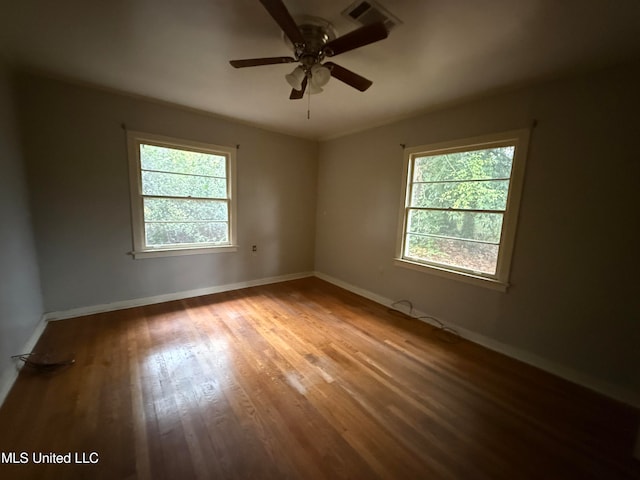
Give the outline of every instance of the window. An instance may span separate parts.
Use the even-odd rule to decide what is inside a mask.
[[[405,167],[402,211],[397,243],[396,264],[474,283],[505,291],[508,285],[508,277],[517,221],[517,215],[529,134],[528,129],[440,144],[405,149]]]
[[[128,132],[134,250],[133,255],[137,258],[153,256],[193,254],[235,250],[235,148],[225,147],[175,139],[138,132]]]

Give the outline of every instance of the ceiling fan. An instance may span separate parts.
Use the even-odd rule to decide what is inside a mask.
[[[235,68],[239,68],[286,63],[300,63],[285,79],[293,87],[289,99],[302,99],[308,86],[310,93],[319,93],[331,76],[360,91],[366,91],[373,82],[333,62],[322,63],[326,57],[331,57],[387,38],[389,32],[382,22],[367,25],[339,37],[329,22],[316,17],[307,17],[298,25],[288,11],[282,0],[259,0],[282,30],[286,41],[293,50],[293,56],[289,56],[231,60],[230,64]]]

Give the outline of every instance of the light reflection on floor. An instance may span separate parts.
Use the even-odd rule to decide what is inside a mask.
[[[231,379],[232,371],[231,353],[227,339],[223,337],[215,337],[205,343],[195,344],[191,341],[165,343],[144,358],[141,370],[141,375],[152,378],[154,387],[151,394],[158,418],[178,414],[175,408],[170,407],[175,401],[179,410],[217,405],[224,396],[225,387]]]

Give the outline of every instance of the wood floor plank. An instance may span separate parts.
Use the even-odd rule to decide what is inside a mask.
[[[640,479],[640,463],[630,456],[640,416],[636,410],[466,341],[449,342],[430,326],[320,280],[311,278],[49,323],[36,348],[37,352],[75,353],[76,364],[51,375],[23,370],[0,411],[0,452],[100,454],[98,464],[0,464],[0,478],[219,479],[540,479]]]

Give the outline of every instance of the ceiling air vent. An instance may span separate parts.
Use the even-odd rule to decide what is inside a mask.
[[[374,23],[383,22],[388,30],[386,31],[391,31],[395,26],[402,24],[402,22],[385,8],[376,2],[370,0],[368,1],[358,1],[353,4],[344,11],[342,13],[343,16],[363,26]]]

